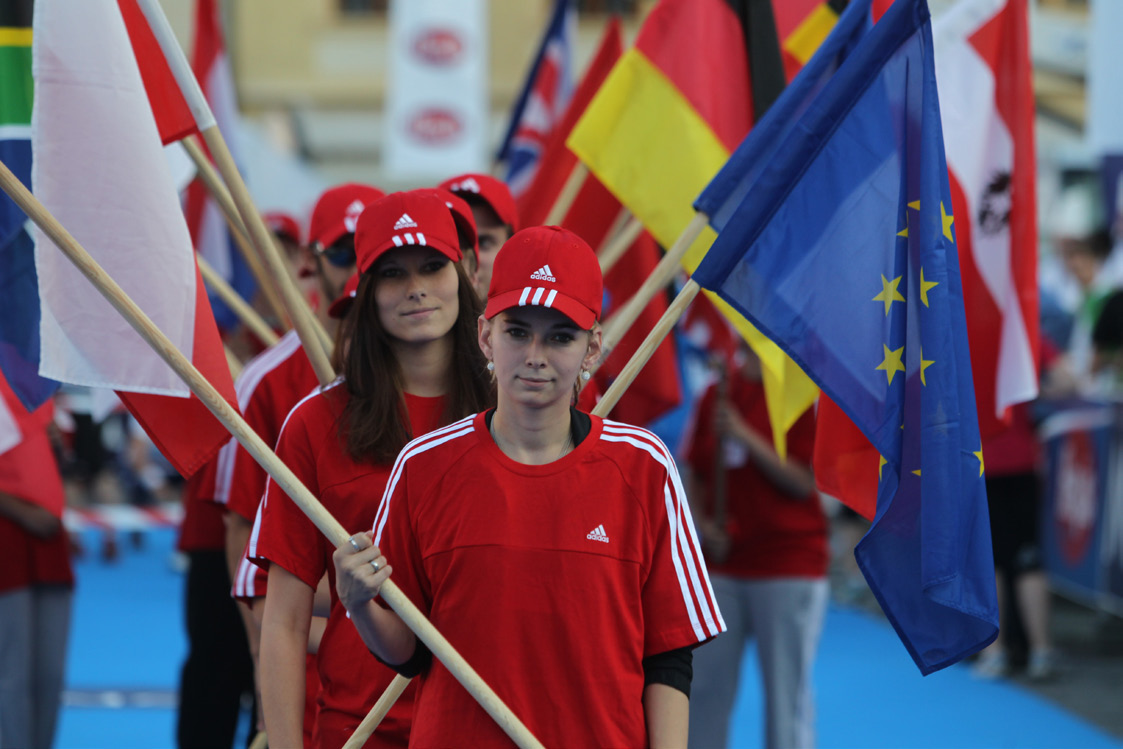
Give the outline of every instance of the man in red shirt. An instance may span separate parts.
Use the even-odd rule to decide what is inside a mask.
[[[828,531],[810,469],[814,438],[813,413],[806,413],[787,434],[788,453],[786,462],[775,453],[761,378],[760,362],[747,346],[741,345],[738,354],[743,363],[728,374],[728,382],[712,386],[701,398],[695,415],[693,432],[686,441],[692,478],[689,494],[696,510],[713,587],[728,628],[727,634],[696,653],[690,724],[690,746],[725,747],[745,644],[755,636],[765,695],[765,745],[769,748],[814,746],[812,668],[827,604]]]
[[[487,298],[495,256],[506,241],[520,228],[516,204],[506,184],[488,175],[469,173],[453,177],[441,183],[438,187],[447,190],[465,201],[471,208],[478,238],[478,266],[475,287],[481,299]]]

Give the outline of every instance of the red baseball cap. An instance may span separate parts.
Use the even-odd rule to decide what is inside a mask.
[[[456,262],[462,259],[456,225],[446,202],[430,189],[393,193],[369,205],[360,215],[356,230],[356,249],[359,273],[365,272],[385,251],[411,245],[432,247]]]
[[[309,243],[324,248],[329,247],[346,234],[355,232],[358,217],[366,206],[385,196],[384,192],[371,186],[355,183],[346,183],[328,189],[319,198],[312,212],[309,231]]]
[[[275,235],[281,236],[287,238],[299,246],[302,242],[302,232],[298,221],[290,214],[280,211],[274,211],[263,214],[263,219],[268,229]]]
[[[558,226],[536,226],[517,232],[501,248],[495,259],[484,316],[489,319],[508,308],[531,305],[557,309],[583,329],[589,329],[600,316],[603,292],[602,276],[598,260],[590,246],[576,234]]]
[[[352,305],[356,296],[361,274],[356,272],[347,281],[339,297],[332,302],[328,310],[328,315],[333,318],[337,319],[341,319],[345,316]]]
[[[476,173],[467,173],[442,182],[438,187],[467,198],[470,203],[473,195],[489,206],[503,223],[511,227],[512,232],[517,232],[519,228],[518,210],[513,196],[505,183],[489,175]]]
[[[475,220],[469,204],[456,195],[442,188],[433,188],[429,190],[420,191],[430,191],[444,201],[451,212],[456,226],[460,245],[470,244],[478,264],[479,255],[477,230]]]

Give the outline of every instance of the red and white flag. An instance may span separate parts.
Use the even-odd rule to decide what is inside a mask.
[[[238,132],[237,121],[238,115],[232,78],[215,0],[197,0],[194,44],[190,63],[221,132],[232,134]],[[185,210],[189,230],[196,249],[228,283],[234,280],[234,263],[229,235],[220,207],[210,196],[200,178],[189,184],[186,194]],[[232,143],[230,147],[237,162],[236,146]]]
[[[1034,105],[1031,78],[1026,0],[973,0],[958,4],[933,22],[932,31],[946,154],[950,173],[955,233],[959,251],[980,425],[983,434],[996,432],[1011,405],[1033,399],[1038,393],[1036,354],[1039,344],[1035,184]]]
[[[80,3],[37,3],[34,10],[33,57],[35,100],[32,119],[33,189],[38,198],[181,351],[233,404],[234,390],[209,303],[192,254],[190,238],[121,11],[113,0],[92,0]],[[42,322],[41,375],[63,382],[114,389],[178,471],[189,476],[229,437],[225,430],[161,359],[38,229],[35,234]]]

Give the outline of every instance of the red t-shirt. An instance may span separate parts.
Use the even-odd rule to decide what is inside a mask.
[[[246,421],[267,445],[275,445],[285,419],[294,406],[316,388],[318,380],[295,332],[291,331],[276,344],[246,364],[236,383],[238,403]],[[267,476],[265,471],[240,443],[232,439],[220,452],[215,496],[213,500],[252,523],[264,490]]]
[[[649,431],[593,417],[591,432],[571,453],[548,465],[530,466],[511,461],[492,441],[481,413],[412,442],[400,454],[375,521],[376,541],[394,567],[393,579],[545,746],[646,746],[643,657],[703,642],[724,630],[704,566],[677,470],[667,448]],[[509,746],[507,736],[436,659],[421,679],[411,744],[417,746]]]
[[[794,497],[775,486],[742,447],[727,443],[725,456],[728,530],[731,542],[730,554],[720,563],[710,562],[710,571],[745,578],[759,578],[781,576],[819,577],[825,576],[829,558],[827,522],[816,491],[804,497]],[[712,492],[717,443],[713,425],[717,389],[712,385],[698,402],[687,459],[705,492],[699,505],[712,513]],[[734,373],[729,380],[729,397],[746,423],[771,443],[772,435],[763,386]],[[808,410],[787,434],[788,459],[810,466],[813,451],[815,427],[813,414]]]
[[[333,547],[290,498],[269,479],[262,504],[261,517],[250,538],[249,556],[260,565],[277,564],[314,589],[325,572],[330,576],[331,610],[317,657],[321,682],[316,742],[319,747],[337,747],[343,745],[396,674],[374,658],[366,648],[338,600],[334,581]],[[390,473],[390,466],[355,462],[349,454],[338,427],[348,399],[346,388],[336,385],[303,399],[290,413],[278,439],[277,454],[324,506],[350,533],[367,530]],[[408,740],[415,688],[410,686],[390,711],[366,746],[404,746]],[[441,425],[445,399],[405,395],[412,434],[423,434]]]
[[[285,419],[292,408],[318,386],[317,377],[295,331],[290,331],[274,345],[247,363],[235,384],[239,407],[250,427],[270,446],[275,445]],[[267,473],[238,441],[232,439],[219,452],[214,502],[250,522],[254,521],[266,483]],[[233,584],[233,596],[242,599],[266,596],[268,573],[263,569],[244,560]]]

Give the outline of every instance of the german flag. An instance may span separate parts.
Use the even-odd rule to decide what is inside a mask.
[[[623,55],[566,142],[593,174],[635,215],[663,247],[670,246],[695,215],[691,205],[783,89],[785,80],[775,17],[770,0],[662,0],[650,11],[633,48]],[[778,450],[783,456],[786,431],[814,401],[818,389],[780,350],[723,301],[710,294],[710,298],[762,358],[773,435]],[[717,235],[707,227],[683,259],[685,268],[692,273]]]
[[[789,83],[808,61],[837,23],[849,0],[781,0],[775,4],[777,29],[782,42],[781,46],[786,77]]]

